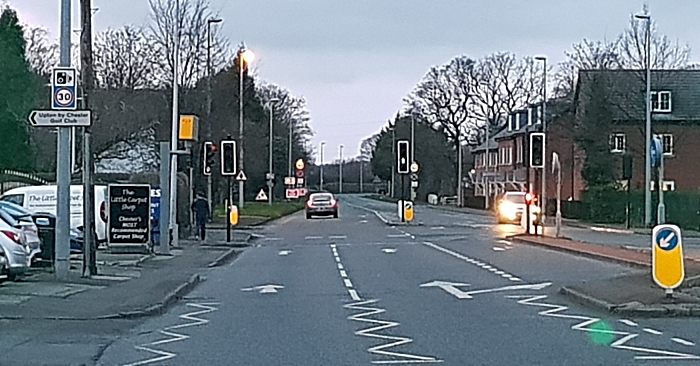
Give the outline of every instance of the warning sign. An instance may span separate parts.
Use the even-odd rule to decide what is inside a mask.
[[[256,194],[255,200],[258,201],[267,201],[268,199],[268,197],[264,190],[265,189],[261,189],[257,195]]]

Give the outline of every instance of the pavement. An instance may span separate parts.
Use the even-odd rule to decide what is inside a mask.
[[[700,359],[698,328],[700,319],[650,318],[625,316],[589,308],[560,293],[562,286],[646,273],[643,269],[504,239],[513,228],[495,224],[490,216],[417,207],[416,214],[424,224],[398,226],[380,219],[395,216],[393,205],[349,195],[340,198],[340,219],[305,219],[301,212],[263,226],[255,246],[247,249],[231,264],[212,269],[204,281],[181,302],[161,315],[152,317],[116,337],[96,358],[96,365],[232,365],[352,365],[430,363],[450,365],[636,365],[643,361],[665,365],[696,364]]]
[[[49,269],[43,268],[32,270],[29,275],[16,282],[5,282],[0,285],[0,364],[26,365],[79,364],[91,364],[95,356],[111,341],[111,337],[142,322],[147,317],[163,313],[205,279],[209,268],[220,265],[233,259],[251,239],[250,232],[234,231],[233,242],[225,246],[225,231],[209,229],[207,241],[180,240],[178,248],[172,248],[170,256],[98,253],[98,275],[88,279],[80,277],[81,261],[72,261],[72,268],[68,281],[58,283]],[[36,350],[48,350],[44,360],[36,359]]]

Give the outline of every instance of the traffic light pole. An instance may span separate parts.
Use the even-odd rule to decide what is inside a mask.
[[[226,241],[227,243],[231,241],[231,220],[230,220],[232,200],[232,194],[231,175],[227,176],[227,192],[228,196],[226,200],[226,209],[227,215],[226,219],[227,225],[227,230]]]
[[[528,134],[525,140],[528,145],[526,149],[524,149],[528,155],[525,159],[526,173],[526,193],[531,192],[530,175],[530,145],[529,147],[530,141],[530,135]],[[526,198],[525,216],[526,214],[525,221],[526,235],[530,235],[530,204]]]
[[[401,221],[402,223],[405,222],[405,174],[401,174],[401,203],[400,207]]]

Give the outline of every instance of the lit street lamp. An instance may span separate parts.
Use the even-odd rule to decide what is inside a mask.
[[[242,48],[239,52],[239,127],[239,154],[238,158],[239,166],[239,172],[244,172],[244,151],[243,144],[244,140],[243,115],[243,72],[254,59],[254,55],[252,51]],[[240,208],[244,207],[244,180],[239,180],[239,206]]]
[[[546,216],[546,182],[547,181],[546,174],[546,152],[547,122],[546,118],[547,98],[547,91],[546,87],[547,77],[547,58],[543,56],[537,56],[535,59],[543,62],[543,92],[542,99],[543,97],[542,116],[542,122],[543,142],[545,158],[542,162],[541,188],[540,197],[541,221],[544,225]]]

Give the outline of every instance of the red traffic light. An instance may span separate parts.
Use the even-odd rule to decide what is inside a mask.
[[[530,205],[532,202],[534,198],[533,194],[529,192],[527,192],[525,196],[525,200],[528,205]]]
[[[210,145],[210,149],[211,151],[215,151],[217,150],[217,146],[215,145]]]

